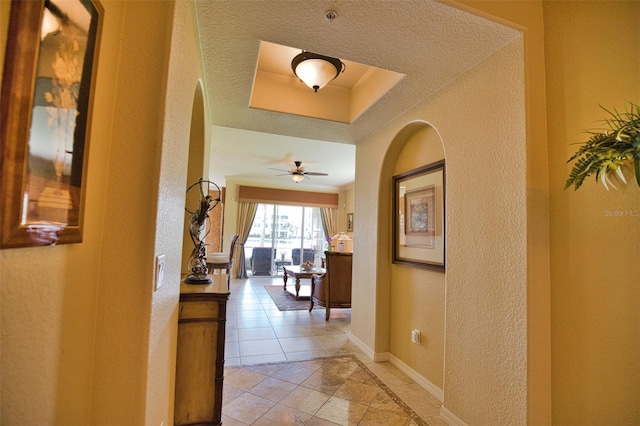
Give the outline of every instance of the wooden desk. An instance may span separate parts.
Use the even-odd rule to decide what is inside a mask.
[[[181,282],[180,287],[176,365],[175,401],[174,410],[174,425],[220,425],[222,421],[221,411],[222,407],[226,318],[226,306],[229,295],[226,274],[217,274],[212,276],[213,284],[197,285]]]
[[[284,274],[283,278],[284,284],[284,290],[287,291],[287,281],[289,276],[295,278],[295,296],[296,300],[299,300],[300,286],[300,279],[303,278],[310,279],[313,274],[321,274],[325,272],[325,269],[317,267],[313,268],[309,270],[303,269],[298,265],[293,266],[283,266]]]

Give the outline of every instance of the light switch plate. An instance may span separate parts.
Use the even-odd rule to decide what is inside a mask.
[[[155,268],[154,287],[154,291],[156,291],[163,285],[163,281],[165,268],[165,255],[163,254],[156,257]]]
[[[420,344],[420,330],[416,329],[415,329],[413,330],[412,331],[412,335],[411,339],[413,343],[418,344]]]

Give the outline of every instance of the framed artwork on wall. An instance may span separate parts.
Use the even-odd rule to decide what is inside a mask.
[[[354,222],[353,224],[354,218],[354,214],[352,213],[348,213],[347,216],[347,232],[353,232],[353,228]]]
[[[84,208],[91,115],[103,8],[96,0],[11,1],[7,46],[4,62],[0,107],[0,137],[2,141],[1,176],[0,186],[2,207],[0,247],[22,247],[81,242]]]
[[[445,166],[443,160],[397,175],[393,177],[394,190],[393,203],[393,263],[443,270],[445,269],[445,225],[444,221],[445,203]]]

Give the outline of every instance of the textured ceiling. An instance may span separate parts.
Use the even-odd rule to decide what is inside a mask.
[[[281,1],[251,1],[195,0],[205,73],[205,86],[214,125],[257,132],[305,138],[296,148],[303,155],[304,144],[312,140],[356,144],[408,109],[419,103],[498,50],[519,35],[514,30],[434,1],[423,0]],[[351,124],[341,123],[258,109],[249,108],[260,44],[260,40],[315,52],[404,74],[405,78]],[[285,167],[286,153],[269,151],[268,144],[259,144],[250,152],[236,154],[245,156],[242,165],[236,163],[235,177],[243,173],[236,168],[252,165],[252,155],[269,156],[275,161],[279,159]],[[212,157],[212,168],[219,168],[220,175],[228,175],[232,159]],[[326,10],[334,10],[339,15],[332,23],[324,19]],[[317,167],[331,173],[330,164],[323,166],[321,158],[315,157]],[[265,178],[273,175],[265,168]]]

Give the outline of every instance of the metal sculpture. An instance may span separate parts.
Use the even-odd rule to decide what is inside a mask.
[[[189,220],[189,230],[192,242],[194,243],[194,248],[189,258],[187,266],[190,273],[183,282],[191,284],[207,284],[212,283],[212,279],[208,274],[208,269],[206,263],[206,248],[205,239],[210,230],[210,224],[208,224],[209,212],[219,204],[220,200],[220,188],[213,182],[200,178],[197,182],[191,185],[186,191],[187,195],[191,189],[197,186],[199,191],[199,201],[197,209],[191,211],[185,207],[185,211],[192,215]],[[218,199],[209,195],[209,189],[212,184],[218,192]]]

